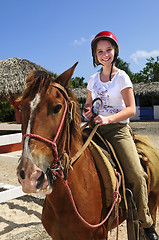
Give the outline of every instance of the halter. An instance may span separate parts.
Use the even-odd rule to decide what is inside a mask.
[[[26,137],[30,137],[38,139],[50,144],[51,144],[54,152],[54,161],[53,166],[56,166],[57,165],[58,157],[57,143],[56,142],[60,132],[63,125],[64,121],[67,111],[68,105],[67,106],[67,102],[65,99],[65,106],[64,111],[62,116],[61,121],[59,125],[58,129],[54,138],[52,141],[47,139],[48,138],[45,138],[36,134],[25,134],[23,137],[23,144],[24,142]],[[50,86],[53,86],[63,91],[65,94],[68,100],[69,98],[69,97],[66,91],[61,85],[57,83],[52,83],[54,84]]]

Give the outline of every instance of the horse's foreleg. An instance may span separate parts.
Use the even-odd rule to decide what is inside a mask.
[[[152,191],[154,192],[150,192],[149,197],[149,206],[150,212],[155,226],[156,224],[156,216],[157,208],[159,204],[159,191]]]

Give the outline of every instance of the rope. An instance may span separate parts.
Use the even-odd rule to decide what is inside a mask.
[[[50,144],[51,144],[55,154],[54,159],[55,157],[55,161],[57,161],[58,157],[58,155],[57,146],[55,142],[47,139],[36,134],[25,134],[23,137],[23,143],[24,145],[24,141],[26,137],[30,137],[38,139]]]
[[[116,204],[117,204],[117,240],[118,240],[118,234],[119,218],[118,210],[119,208],[119,204],[121,200],[121,195],[120,197],[119,189],[121,182],[121,177],[119,173],[115,170],[114,169],[116,176],[116,181],[117,183],[116,190],[113,194],[113,202],[112,206],[107,215],[104,219],[104,220],[99,223],[94,225],[89,223],[82,217],[77,209],[72,193],[67,181],[65,181],[61,175],[57,172],[56,173],[62,181],[66,187],[69,193],[70,198],[72,202],[74,209],[77,215],[80,219],[86,226],[86,227],[95,228],[102,226],[107,220],[111,214]]]

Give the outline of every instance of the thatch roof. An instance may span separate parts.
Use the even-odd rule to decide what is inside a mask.
[[[133,84],[134,92],[135,96],[159,96],[159,82],[152,82],[150,83],[137,83]],[[80,101],[82,101],[86,99],[87,93],[87,89],[85,88],[73,88],[75,89],[71,89]]]
[[[25,87],[25,81],[28,74],[31,70],[45,70],[45,69],[38,65],[25,59],[14,58],[10,58],[10,59],[1,60],[0,63],[0,98],[7,97],[11,97],[14,95],[20,95],[23,91]],[[138,83],[134,84],[134,92],[136,96],[143,96],[148,95],[155,96],[159,96],[159,82],[154,82],[150,83]],[[79,100],[85,100],[87,95],[87,89],[85,88],[74,88],[73,91]]]
[[[0,63],[0,96],[1,98],[6,97],[10,97],[14,95],[18,95],[22,93],[25,87],[25,81],[28,74],[31,70],[45,70],[45,69],[38,65],[25,59],[15,58],[11,58],[9,59],[1,60]]]
[[[74,88],[72,89],[71,89],[78,99],[82,101],[86,100],[87,94],[87,88]]]
[[[159,82],[143,83],[142,81],[141,83],[137,83],[133,85],[134,87],[134,92],[136,96],[159,96]]]

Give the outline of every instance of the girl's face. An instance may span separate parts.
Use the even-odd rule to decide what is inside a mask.
[[[112,42],[110,42],[106,40],[101,40],[97,42],[96,54],[98,62],[104,66],[107,66],[111,64],[114,59],[115,50],[111,43]]]

